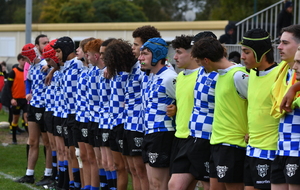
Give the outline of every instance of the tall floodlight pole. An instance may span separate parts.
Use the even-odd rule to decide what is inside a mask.
[[[26,42],[24,43],[28,44],[26,43],[31,43],[31,39],[32,25],[32,0],[26,0]]]

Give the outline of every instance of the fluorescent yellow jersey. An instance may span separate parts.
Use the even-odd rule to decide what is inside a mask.
[[[236,72],[241,71],[247,73],[244,67],[234,67],[225,74],[219,76],[216,86],[215,93],[215,106],[214,119],[212,129],[212,136],[210,141],[211,145],[224,143],[232,145],[236,145],[242,147],[246,147],[246,144],[244,140],[244,136],[248,133],[247,128],[248,123],[247,118],[247,99],[242,98],[238,93],[234,81],[234,76]]]
[[[191,70],[192,73],[188,74],[184,74],[184,71],[180,72],[177,77],[176,86],[176,103],[177,107],[176,120],[176,131],[175,136],[178,138],[187,138],[190,132],[188,127],[191,114],[193,109],[194,103],[194,89],[196,81],[197,76],[199,69],[194,69],[196,70]]]

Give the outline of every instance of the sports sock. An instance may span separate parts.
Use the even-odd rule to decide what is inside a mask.
[[[117,186],[117,174],[116,170],[112,171],[111,170],[113,184],[113,188],[115,188],[116,190]],[[111,188],[111,187],[110,186],[110,188]]]
[[[76,190],[79,189],[80,189],[81,185],[80,172],[79,168],[72,168],[72,171],[74,179],[74,186]]]
[[[102,168],[100,169],[99,170],[100,184],[101,190],[107,190],[109,189],[107,181],[106,171]]]
[[[58,161],[59,169],[58,181],[58,185],[56,185],[60,188],[64,187],[63,186],[64,178],[65,169],[64,165],[64,161]]]
[[[69,170],[68,166],[68,162],[66,159],[64,162],[64,166],[65,170],[64,177],[63,188],[65,189],[69,189],[69,184],[70,178],[69,180],[69,175],[68,168]]]
[[[52,179],[54,180],[57,175],[57,152],[56,151],[52,151]]]

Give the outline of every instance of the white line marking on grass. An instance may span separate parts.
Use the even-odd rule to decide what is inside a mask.
[[[2,172],[0,172],[0,176],[2,176],[6,178],[11,179],[13,181],[15,178],[13,176],[6,174]],[[24,183],[19,183],[33,190],[41,190],[39,189],[31,186],[31,185]]]

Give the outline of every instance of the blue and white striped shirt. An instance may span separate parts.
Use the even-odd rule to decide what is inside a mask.
[[[143,77],[145,74],[144,72],[140,70],[140,63],[136,62],[134,66],[132,68],[128,78],[127,84],[125,88],[125,111],[124,109],[126,120],[124,124],[124,129],[132,131],[135,131],[143,133],[143,125],[139,124],[138,122],[140,114],[141,108],[141,99],[142,101],[141,94],[141,85]]]
[[[54,111],[55,103],[55,87],[54,78],[53,76],[50,83],[51,84],[47,86],[45,93],[45,111]]]
[[[93,122],[99,123],[100,119],[100,98],[99,94],[100,84],[100,76],[103,71],[104,70],[100,70],[97,66],[93,66],[93,67],[89,73],[89,77],[87,85],[88,89],[87,98],[88,96],[88,104],[90,115],[89,119],[92,123]]]
[[[282,156],[300,157],[300,110],[299,108],[295,108],[292,113],[286,113],[285,116],[280,119],[279,130],[279,135],[277,155]]]
[[[80,72],[80,76],[79,76],[77,85],[76,102],[76,118],[75,116],[76,121],[85,123],[89,122],[89,112],[87,104],[87,84],[89,76],[88,73],[92,67],[90,64],[89,67],[85,66],[82,67]]]
[[[144,119],[145,134],[149,134],[157,132],[175,131],[175,122],[174,118],[168,117],[166,114],[166,110],[167,106],[175,102],[175,89],[177,73],[174,71],[166,67],[162,67],[156,74],[149,76],[148,81],[147,88],[146,86],[144,97],[145,95],[145,121]]]
[[[64,74],[63,73],[64,67],[62,66],[60,66],[60,70],[55,72],[53,76],[53,80],[55,87],[55,104],[54,111],[53,115],[57,117],[63,118],[67,118],[67,113],[63,110],[66,110],[66,104],[63,91],[63,78]]]
[[[83,63],[75,57],[75,58],[72,59],[65,62],[65,69],[63,70],[64,76],[63,80],[64,84],[63,83],[64,88],[64,92],[67,108],[67,114],[75,114],[76,112],[76,107],[75,109],[76,104],[76,100],[77,86],[78,78],[80,73],[80,69],[83,67]]]
[[[124,110],[125,96],[125,87],[127,82],[128,74],[127,72],[120,72],[111,79],[110,84],[111,88],[110,105],[110,115],[112,127],[114,127],[125,122]]]
[[[194,137],[206,139],[210,140],[212,129],[212,125],[214,112],[215,100],[215,88],[218,76],[217,72],[206,73],[204,67],[200,67],[199,70],[197,79],[194,91],[194,105],[191,117],[189,123],[190,135]]]
[[[110,97],[111,93],[110,80],[104,77],[104,73],[106,69],[105,67],[103,70],[103,71],[100,76],[100,87],[98,91],[99,92],[100,102],[100,117],[99,128],[104,129],[111,129],[110,120],[110,116],[109,112],[110,106]]]
[[[45,84],[45,77],[47,76],[48,72],[42,72],[42,67],[48,64],[47,63],[44,59],[38,63],[31,65],[28,72],[27,80],[30,81],[31,81],[31,86],[29,87],[32,95],[32,99],[30,101],[30,105],[37,108],[44,108],[45,106],[45,92],[47,87]]]

